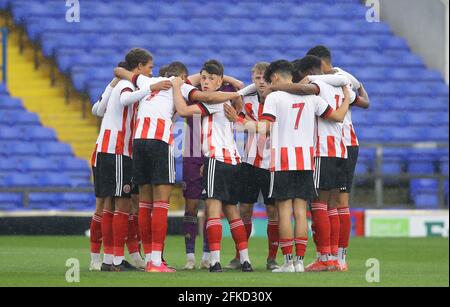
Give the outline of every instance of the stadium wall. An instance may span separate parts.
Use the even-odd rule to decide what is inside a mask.
[[[449,0],[380,0],[380,11],[382,20],[388,22],[395,34],[406,38],[410,46],[414,52],[420,54],[424,59],[428,67],[441,71],[448,86],[449,80]],[[367,1],[368,4],[374,1]]]

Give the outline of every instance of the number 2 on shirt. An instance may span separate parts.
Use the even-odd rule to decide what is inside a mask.
[[[293,108],[295,109],[299,109],[298,112],[295,124],[295,130],[298,130],[300,120],[303,109],[304,109],[305,103],[296,103],[298,104],[293,104]]]

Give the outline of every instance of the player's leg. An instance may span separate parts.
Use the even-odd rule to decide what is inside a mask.
[[[338,194],[339,196],[339,189],[335,189],[331,191],[331,193],[328,208],[328,215],[330,223],[330,236],[331,260],[337,268],[339,266],[338,259],[338,248],[340,233],[340,221],[337,207],[339,203]]]
[[[169,270],[163,262],[162,254],[164,249],[164,245],[168,227],[168,219],[169,201],[172,189],[172,184],[161,184],[159,185],[154,185],[153,190],[153,200],[154,198],[153,207],[151,228],[152,236],[152,248],[151,263],[153,268],[158,272],[169,272]],[[161,271],[158,268],[161,268]]]
[[[189,270],[195,269],[195,243],[198,232],[198,221],[197,217],[198,213],[198,207],[200,200],[198,199],[186,199],[185,212],[183,222],[184,233],[185,241],[186,255],[187,261],[184,269]]]
[[[129,222],[129,216],[131,208],[131,199],[124,197],[117,197],[114,199],[115,207],[115,211],[113,219],[113,227],[114,249],[114,254],[113,267],[115,271],[123,271],[136,270],[136,268],[130,264],[125,260],[124,251],[125,244],[126,238],[128,234]]]
[[[211,263],[210,268],[210,272],[222,272],[221,263],[220,265],[221,260],[220,256],[222,236],[222,226],[221,222],[222,202],[218,200],[214,199],[206,199],[206,212],[208,219],[207,218],[206,228],[208,239],[210,254],[211,254],[210,259]]]
[[[239,258],[242,272],[249,272],[253,271],[251,266],[249,257],[248,244],[247,233],[243,222],[241,218],[239,210],[235,204],[227,204],[223,206],[223,211],[230,225],[231,234],[233,239],[235,243],[235,247],[239,252]]]
[[[191,270],[195,269],[195,244],[198,233],[198,208],[200,201],[203,188],[203,179],[200,170],[203,164],[204,160],[203,158],[193,158],[183,158],[183,180],[184,184],[183,195],[185,199],[185,212],[183,225],[184,231],[187,261],[184,269]],[[207,250],[208,254],[209,250]],[[209,261],[209,254],[208,259]]]
[[[295,272],[294,264],[293,259],[293,252],[294,234],[291,221],[293,209],[293,202],[290,198],[289,200],[276,201],[276,205],[278,210],[279,222],[279,242],[283,255],[284,261],[283,265],[279,268],[272,271],[272,272],[277,273],[290,273]]]
[[[276,207],[274,201],[273,204],[266,204],[266,211],[268,219],[267,229],[268,245],[268,253],[266,267],[267,270],[273,270],[279,267],[279,266],[276,260],[277,255],[279,246],[279,224],[278,211]]]
[[[126,240],[126,244],[130,255],[134,265],[139,268],[145,269],[145,262],[142,258],[140,252],[141,248],[140,247],[140,240],[138,220],[139,202],[139,197],[137,189],[136,190],[132,189],[131,202],[131,208],[129,221],[128,228],[128,234]]]
[[[114,255],[114,247],[113,228],[114,206],[114,201],[112,197],[104,197],[103,207],[102,222],[101,229],[103,238],[104,252],[102,268],[102,271],[111,271],[113,263]]]
[[[145,257],[146,266],[151,262],[152,246],[152,221],[153,199],[153,189],[151,185],[147,184],[139,186],[139,210],[138,219],[140,235]]]
[[[313,227],[315,238],[317,252],[320,254],[317,260],[306,268],[307,271],[320,271],[331,270],[332,265],[331,246],[331,229],[330,220],[328,214],[328,209],[332,188],[329,187],[330,180],[327,176],[330,168],[330,161],[328,158],[318,157],[315,162],[316,168],[314,175],[314,181],[318,195],[316,199],[311,202],[311,211]]]
[[[239,209],[240,216],[242,220],[246,234],[247,240],[248,241],[251,235],[252,229],[253,204],[244,203],[240,203],[238,211]],[[240,270],[241,268],[240,252],[237,246],[236,247],[236,251],[235,256],[226,267],[228,269],[236,270]],[[230,218],[229,221],[231,221]]]
[[[129,220],[131,209],[131,196],[132,174],[132,161],[129,157],[121,155],[115,155],[116,163],[116,173],[115,171],[116,188],[114,197],[115,209],[113,220],[114,255],[113,268],[116,271],[125,271],[136,270],[136,267],[133,266],[125,260],[125,243],[129,230]]]
[[[275,205],[274,199],[269,197],[270,177],[270,171],[263,169],[259,169],[257,176],[259,184],[259,188],[262,194],[266,207],[266,211],[268,219],[267,229],[268,247],[268,254],[267,258],[266,269],[271,271],[280,267],[276,261],[277,254],[279,247],[279,238],[278,215],[278,211]]]
[[[305,255],[308,238],[307,210],[307,201],[302,199],[295,199],[294,202],[295,234],[296,258],[294,262],[295,270],[297,272],[304,272],[304,265],[303,261]]]
[[[100,271],[102,262],[101,257],[102,233],[101,229],[103,209],[104,205],[104,198],[96,198],[96,209],[91,221],[90,228],[90,246],[91,256],[90,271]]]
[[[345,180],[345,184],[338,196],[338,205],[337,205],[340,223],[340,233],[339,240],[338,257],[340,266],[339,267],[341,271],[348,271],[347,255],[351,231],[351,223],[350,206],[349,201],[358,157],[359,151],[359,146],[347,146],[348,157],[343,171],[346,175]]]
[[[153,191],[150,174],[151,170],[150,166],[151,162],[151,157],[148,156],[146,148],[148,141],[146,140],[133,140],[133,183],[137,185],[137,189],[139,201],[138,218],[139,232],[145,256],[145,265],[147,266],[151,263],[152,245],[152,233],[151,229],[152,221],[153,199]]]

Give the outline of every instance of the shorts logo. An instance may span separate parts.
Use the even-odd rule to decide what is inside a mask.
[[[182,184],[182,190],[185,191],[187,190],[187,186],[186,182],[183,181]]]
[[[131,192],[131,186],[127,184],[127,186],[126,184],[123,188],[123,192],[128,194],[129,193]]]

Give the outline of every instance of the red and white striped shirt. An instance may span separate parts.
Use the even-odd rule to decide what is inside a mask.
[[[347,159],[347,151],[343,137],[343,131],[344,125],[341,123],[328,121],[316,116],[317,132],[317,136],[315,146],[316,151],[315,156],[318,157],[326,157]],[[325,100],[334,110],[337,110],[342,104],[344,100],[344,94],[342,88],[333,86],[321,81],[314,81],[313,84],[317,85],[319,89],[319,96]]]
[[[315,125],[315,117],[320,116],[325,119],[333,112],[332,108],[320,97],[311,95],[307,96],[300,96],[278,91],[267,96],[264,106],[263,114],[259,120],[267,120],[273,122],[271,129],[271,156],[270,171],[299,171],[314,170],[314,147]]]
[[[359,142],[352,122],[352,113],[351,106],[350,106],[343,123],[343,137],[345,146],[359,146]],[[337,70],[336,74],[338,75],[342,75],[346,77],[351,80],[351,85],[357,90],[360,83],[359,82],[354,76],[347,72],[337,67],[334,68]]]
[[[171,89],[166,91],[155,91],[140,100],[135,131],[134,139],[150,139],[159,140],[171,145],[173,144],[173,117],[176,111],[173,99],[173,91]],[[140,88],[148,88],[153,84],[165,80],[171,80],[174,78],[150,78],[139,74],[135,83]],[[191,94],[198,89],[188,84],[183,84],[181,91],[184,98],[190,101]]]
[[[132,158],[132,138],[133,134],[135,113],[137,108],[137,104],[123,106],[120,102],[121,93],[132,92],[136,89],[131,82],[122,79],[114,88],[108,102],[106,111],[103,118],[99,135],[96,144],[96,152],[107,153],[127,156]]]
[[[227,119],[224,110],[224,103],[211,105],[211,104],[198,103],[198,105],[202,111],[202,150],[204,157],[213,158],[221,162],[232,165],[237,165],[241,163],[241,158],[236,145],[234,131],[234,124]],[[230,104],[230,102],[224,102]]]
[[[245,154],[242,160],[246,163],[250,164],[256,167],[265,169],[269,169],[270,163],[270,137],[265,134],[250,132],[246,132]],[[244,109],[243,113],[255,121],[258,121],[263,114],[264,104],[260,102],[259,96],[256,91],[255,93],[243,97],[244,103]]]

